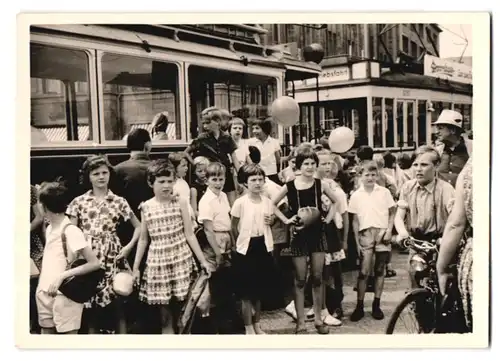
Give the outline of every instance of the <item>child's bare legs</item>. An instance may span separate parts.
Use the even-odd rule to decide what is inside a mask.
[[[323,297],[323,280],[322,282],[325,257],[325,252],[315,252],[311,254],[311,271],[312,285],[313,301],[313,305],[315,316],[315,325],[320,333],[328,332],[328,328],[324,329],[324,323],[322,319]],[[320,326],[322,329],[320,332]]]
[[[42,327],[41,330],[41,334],[57,334],[56,328],[55,327],[47,328]]]
[[[384,314],[380,308],[380,300],[383,290],[385,275],[385,269],[389,255],[389,252],[375,252],[375,264],[374,268],[375,280],[375,284],[374,291],[375,295],[372,307],[372,315],[375,319],[380,320],[384,318]]]
[[[367,279],[370,274],[372,269],[373,249],[370,250],[366,249],[361,251],[361,266],[360,271],[358,276],[357,293],[357,303],[356,308],[351,316],[351,321],[357,322],[364,317],[364,300],[367,284]]]
[[[173,321],[173,316],[169,305],[161,305],[160,308],[161,324],[162,330],[162,334],[174,334]]]
[[[83,311],[87,313],[88,319],[88,323],[87,321],[88,329],[88,334],[99,334],[100,332],[100,328],[98,322],[97,310],[94,308],[90,308]]]
[[[294,288],[294,299],[295,307],[297,315],[297,331],[305,329],[304,295],[304,291],[306,282],[307,268],[307,257],[302,256],[300,257],[293,257],[292,261],[294,266],[295,273]]]
[[[248,299],[242,299],[242,314],[245,327],[245,332],[247,335],[250,334],[255,334],[255,333],[252,320],[252,304],[250,300]]]
[[[127,334],[127,326],[125,314],[124,309],[124,305],[120,299],[118,299],[114,301],[113,307],[115,312],[116,328],[116,334]]]
[[[254,327],[255,334],[267,334],[261,329],[260,324],[260,320],[261,302],[260,300],[256,300],[252,303],[253,305],[253,309],[254,313],[252,317],[253,329]]]

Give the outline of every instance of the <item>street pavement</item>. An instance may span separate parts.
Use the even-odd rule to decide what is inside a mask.
[[[386,326],[394,310],[398,304],[403,298],[408,288],[409,283],[408,276],[408,255],[399,253],[397,250],[393,250],[392,264],[397,274],[395,277],[385,279],[384,291],[381,300],[381,307],[386,317],[382,320],[375,320],[371,315],[371,306],[374,295],[373,293],[367,293],[365,297],[365,317],[357,322],[350,322],[349,317],[355,307],[357,300],[356,293],[353,289],[356,283],[358,272],[354,271],[344,272],[344,298],[343,302],[344,316],[342,320],[343,324],[338,327],[330,327],[330,334],[384,334]],[[269,334],[294,334],[296,325],[293,319],[282,309],[278,310],[265,312],[261,315],[261,323],[263,331]],[[316,330],[314,326],[314,322],[306,322],[308,333],[312,334],[316,334]]]

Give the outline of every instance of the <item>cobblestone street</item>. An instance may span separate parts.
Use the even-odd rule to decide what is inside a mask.
[[[385,315],[384,319],[379,321],[372,318],[371,313],[371,305],[374,295],[373,293],[367,293],[365,297],[365,317],[358,322],[350,322],[349,317],[356,304],[356,292],[352,289],[355,285],[357,276],[357,271],[344,272],[344,294],[343,307],[345,315],[343,319],[343,325],[339,327],[330,327],[330,334],[381,334],[385,333],[385,328],[394,309],[404,296],[408,283],[407,264],[408,254],[401,254],[397,251],[393,251],[392,265],[397,274],[396,276],[385,280],[384,292],[381,299],[381,307]],[[265,312],[262,316],[261,322],[264,331],[270,334],[293,334],[295,331],[295,321],[283,310],[275,310],[277,311]],[[313,321],[305,323],[310,334],[316,334]]]

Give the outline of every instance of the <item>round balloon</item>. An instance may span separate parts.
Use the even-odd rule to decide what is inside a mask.
[[[299,106],[295,99],[287,96],[283,96],[276,99],[272,104],[271,110],[272,118],[279,124],[284,127],[289,127],[295,125],[299,122],[300,112]]]
[[[346,127],[339,127],[332,130],[330,134],[328,143],[331,151],[335,153],[340,153],[338,154],[344,153],[348,151],[353,147],[355,139],[354,132],[350,128]]]

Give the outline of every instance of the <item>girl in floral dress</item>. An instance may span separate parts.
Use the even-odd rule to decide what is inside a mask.
[[[130,252],[138,241],[140,233],[140,222],[136,217],[125,199],[114,194],[108,189],[112,167],[105,156],[96,155],[88,158],[82,167],[83,181],[91,190],[75,198],[68,207],[67,213],[75,225],[82,229],[102,265],[105,269],[105,277],[98,286],[98,293],[84,306],[87,308],[89,333],[98,333],[97,321],[110,316],[116,323],[116,333],[125,334],[127,330],[126,322],[122,303],[113,290],[113,276],[121,270],[130,270],[127,258]],[[115,231],[120,222],[130,222],[135,229],[131,240],[124,248]]]
[[[139,292],[139,299],[147,304],[160,306],[162,333],[167,334],[174,334],[173,319],[171,309],[171,302],[174,297],[176,301],[184,301],[188,293],[196,268],[193,252],[207,273],[210,266],[205,259],[194,233],[190,215],[188,201],[183,197],[174,196],[174,185],[176,181],[175,171],[169,161],[157,160],[152,163],[148,169],[147,174],[148,182],[152,188],[155,196],[141,205],[141,216],[142,222],[140,239],[137,250],[133,270],[135,280],[140,283]],[[147,253],[146,266],[141,280],[139,268],[149,242],[149,249]]]

